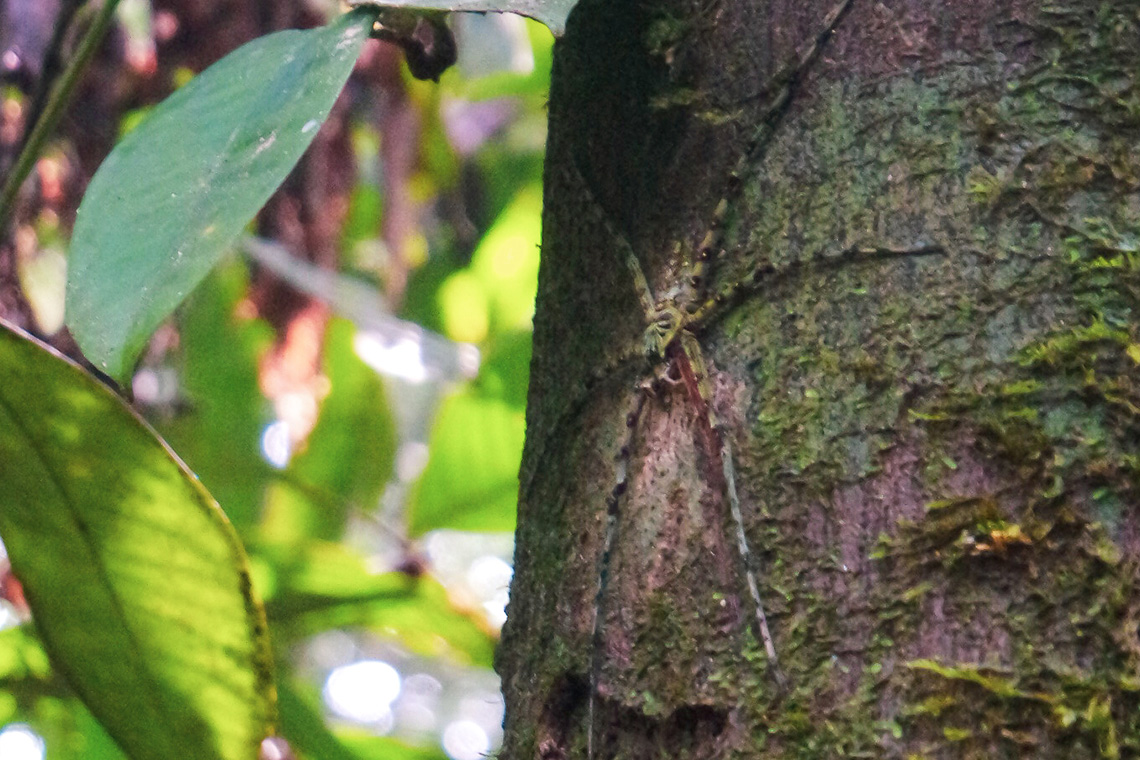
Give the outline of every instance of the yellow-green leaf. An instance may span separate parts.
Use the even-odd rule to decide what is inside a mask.
[[[44,346],[0,324],[0,532],[53,662],[132,760],[255,760],[261,739],[274,728],[276,710],[264,614],[251,592],[244,552],[223,513],[195,477],[122,401],[86,372]]]

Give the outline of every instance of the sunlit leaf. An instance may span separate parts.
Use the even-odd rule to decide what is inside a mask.
[[[542,188],[538,183],[521,188],[486,233],[472,257],[471,270],[485,284],[491,303],[491,310],[497,333],[530,328],[533,315],[539,263],[539,248],[541,237]]]
[[[244,554],[223,513],[197,480],[120,399],[77,366],[8,328],[0,328],[0,530],[52,661],[132,760],[190,757],[206,760],[251,760],[275,721],[270,654],[260,605],[252,598]]]
[[[532,353],[532,333],[528,330],[499,335],[488,349],[480,369],[478,384],[481,395],[497,398],[520,410],[525,409],[527,397],[530,364]]]
[[[23,627],[13,627],[0,632],[0,681],[8,684],[25,679],[45,683],[50,672],[50,664],[39,640],[31,630]],[[2,725],[4,716],[0,715],[0,725]]]
[[[291,684],[284,682],[279,686],[282,733],[296,751],[303,753],[307,757],[319,758],[323,760],[361,760],[358,756],[343,745],[329,729],[324,720],[318,699],[309,698]]]
[[[415,595],[362,610],[365,614],[356,619],[346,617],[342,625],[362,625],[389,636],[410,651],[426,656],[443,657],[459,662],[491,668],[495,646],[495,640],[482,622],[484,615],[481,609],[468,612],[457,610],[450,602],[446,589],[435,580],[426,575],[415,580]]]
[[[438,746],[418,748],[409,746],[393,738],[377,736],[372,732],[358,731],[349,736],[339,736],[330,731],[322,717],[319,700],[302,692],[290,684],[283,684],[281,690],[281,711],[283,732],[294,748],[308,757],[324,760],[443,760],[447,757]]]
[[[449,757],[439,745],[414,747],[393,738],[369,735],[362,731],[351,732],[341,737],[342,745],[350,749],[358,760],[445,760]]]
[[[300,158],[330,110],[368,36],[376,12],[359,9],[320,29],[283,31],[257,39],[216,63],[165,101],[115,148],[92,180],[79,210],[71,246],[66,321],[88,358],[113,377],[124,380],[152,332],[209,271]]]
[[[261,557],[270,562],[273,575],[273,593],[265,600],[270,623],[288,625],[307,615],[318,614],[340,607],[365,605],[375,602],[387,602],[405,599],[415,594],[414,585],[406,574],[400,573],[376,573],[368,571],[362,557],[336,542],[310,541],[296,546],[268,545],[261,547]]]
[[[442,406],[431,437],[429,463],[413,495],[409,516],[410,529],[414,536],[439,528],[492,532],[513,530],[517,499],[517,477],[525,429],[523,409],[529,357],[529,330],[536,286],[540,229],[541,196],[539,187],[527,185],[516,193],[477,248],[470,267],[453,274],[439,291],[445,324],[473,325],[480,314],[488,331],[488,360],[479,376],[480,388],[450,397]]]
[[[494,334],[530,329],[533,316],[539,258],[539,243],[541,236],[541,187],[533,186],[518,192],[485,235],[473,255],[470,267],[453,273],[441,287],[438,294],[445,333],[454,340],[482,343]]]
[[[456,79],[442,81],[457,88],[465,98],[474,101],[508,98],[515,102],[522,101],[527,114],[511,128],[516,136],[521,125],[524,134],[535,126],[545,129],[545,118],[535,118],[545,111],[545,103],[549,95],[552,50],[555,39],[543,25],[536,23],[526,25],[530,52],[533,56],[533,66],[514,67],[508,66],[474,79],[464,78],[456,83]],[[475,159],[480,165],[497,164],[508,171],[508,176],[485,177],[486,181],[499,183],[509,181],[515,184],[509,175],[512,161],[525,160],[534,155],[541,159],[541,150],[531,153],[521,149],[522,145],[508,141],[484,143]],[[526,172],[525,179],[529,181],[542,172]]]
[[[75,723],[76,742],[78,745],[76,755],[86,760],[123,760],[124,756],[122,751],[108,735],[105,730],[82,705],[77,704],[73,712]]]

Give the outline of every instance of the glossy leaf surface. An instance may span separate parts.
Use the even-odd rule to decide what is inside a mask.
[[[235,534],[217,504],[179,460],[121,400],[79,367],[13,330],[0,326],[0,532],[53,662],[132,760],[167,760],[176,756],[204,760],[254,760],[260,742],[276,722],[271,660],[263,613],[251,594],[245,557]]]
[[[87,357],[115,379],[126,378],[151,333],[204,277],[291,170],[315,136],[350,73],[371,28],[376,11],[363,9],[345,15],[326,28],[277,32],[250,42],[206,70],[156,108],[153,114],[118,144],[91,182],[78,213],[71,247],[66,320]]]

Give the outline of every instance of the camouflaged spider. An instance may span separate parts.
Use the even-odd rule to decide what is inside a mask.
[[[719,466],[719,484],[726,502],[753,610],[757,639],[763,644],[769,671],[781,691],[786,686],[761,598],[754,557],[746,532],[737,491],[733,455],[728,437],[712,406],[712,387],[697,332],[764,279],[767,270],[755,270],[744,279],[720,288],[708,299],[698,300],[711,263],[723,252],[725,218],[759,152],[768,144],[792,97],[793,90],[852,5],[853,0],[843,0],[829,12],[820,31],[775,79],[757,128],[728,179],[726,192],[716,205],[708,227],[694,253],[688,292],[664,298],[655,297],[633,249],[593,198],[593,193],[572,158],[566,171],[571,189],[590,199],[598,223],[606,229],[626,267],[646,319],[641,348],[653,371],[636,386],[617,460],[615,480],[606,500],[606,523],[601,552],[598,559],[597,590],[594,602],[587,721],[587,756],[593,759],[595,746],[595,716],[604,644],[604,603],[621,502],[630,487],[630,458],[635,434],[648,399],[657,395],[664,386],[680,388],[697,413],[707,460]],[[684,304],[684,295],[694,300]]]

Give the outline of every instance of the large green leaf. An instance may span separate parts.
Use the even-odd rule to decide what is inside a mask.
[[[209,68],[156,108],[151,116],[122,140],[96,173],[80,207],[71,246],[66,322],[88,358],[119,381],[127,376],[150,334],[203,278],[290,171],[310,143],[343,86],[370,31],[376,11],[358,9],[323,29],[282,31],[251,42]]]
[[[252,598],[244,554],[221,510],[195,478],[141,420],[111,392],[77,366],[10,329],[0,326],[0,530],[52,660],[132,760],[168,760],[177,756],[199,760],[253,760],[276,719],[270,654],[261,606]]]

